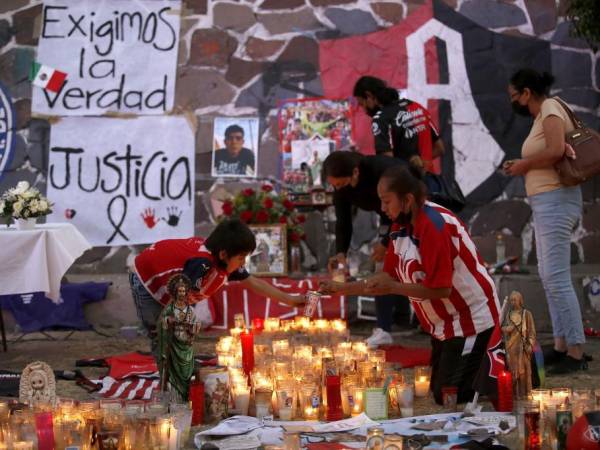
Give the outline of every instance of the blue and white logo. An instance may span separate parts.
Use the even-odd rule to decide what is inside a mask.
[[[15,113],[14,108],[7,90],[1,83],[0,86],[0,181],[5,171],[10,165],[13,156],[15,144]]]

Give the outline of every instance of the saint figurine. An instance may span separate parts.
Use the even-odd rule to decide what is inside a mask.
[[[159,367],[162,391],[170,391],[175,398],[182,402],[188,402],[189,386],[194,368],[193,340],[200,329],[200,324],[196,322],[195,312],[189,302],[189,293],[191,286],[191,281],[186,275],[178,274],[170,278],[167,288],[171,301],[163,310],[160,316],[158,330],[159,358]]]
[[[502,330],[504,337],[508,362],[512,377],[513,383],[513,394],[520,397],[528,396],[532,388],[532,375],[531,360],[536,338],[536,332],[533,317],[530,311],[524,308],[524,302],[521,292],[514,291],[510,294],[509,301],[509,310],[505,317],[502,326]]]

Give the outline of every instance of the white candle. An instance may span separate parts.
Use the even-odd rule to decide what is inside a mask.
[[[235,408],[239,411],[241,415],[248,415],[248,409],[250,398],[250,389],[246,387],[236,387],[234,391],[234,398]]]
[[[424,376],[421,376],[416,379],[415,380],[415,395],[418,397],[425,397],[428,395],[430,386],[430,381],[428,377]]]

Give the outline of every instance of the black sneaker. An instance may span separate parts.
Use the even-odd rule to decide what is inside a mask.
[[[544,359],[544,366],[550,366],[556,364],[564,359],[567,355],[566,351],[562,352],[558,351],[551,347],[544,349],[543,353]]]
[[[561,360],[554,364],[554,366],[548,370],[548,374],[553,375],[562,375],[583,370],[588,370],[588,365],[585,359],[586,358],[576,359],[568,355],[567,355],[561,359]]]

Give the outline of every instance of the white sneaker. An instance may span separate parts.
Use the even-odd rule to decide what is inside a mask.
[[[369,348],[376,348],[380,345],[393,344],[393,339],[391,334],[379,328],[375,328],[371,336],[365,340]]]

